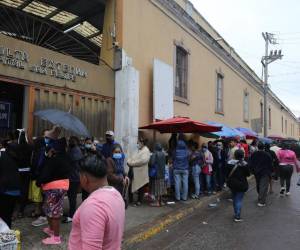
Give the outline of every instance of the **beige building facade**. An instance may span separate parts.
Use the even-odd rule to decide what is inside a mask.
[[[103,136],[106,129],[115,129],[117,140],[121,142],[127,152],[135,151],[138,128],[155,120],[153,87],[155,76],[154,61],[159,60],[174,73],[170,75],[174,91],[164,93],[164,82],[159,83],[161,87],[160,99],[171,95],[172,116],[186,116],[202,121],[214,121],[223,123],[233,127],[248,127],[262,134],[263,89],[261,80],[207,21],[198,13],[190,2],[186,0],[92,0],[87,3],[76,1],[77,7],[47,0],[35,1],[14,1],[6,0],[0,2],[4,15],[15,16],[17,21],[12,25],[8,16],[7,21],[0,24],[0,101],[4,103],[12,102],[12,107],[16,107],[10,118],[10,128],[26,127],[31,135],[36,136],[50,125],[34,116],[36,110],[51,108],[70,110],[86,124],[91,134],[99,138]],[[297,119],[287,107],[271,92],[269,96],[268,109],[268,133],[288,137],[299,138],[299,128]],[[26,32],[29,21],[33,23],[35,32]],[[148,130],[145,134],[151,138],[156,136]],[[5,134],[1,128],[0,133]]]
[[[214,121],[223,123],[233,127],[245,127],[253,129],[262,134],[263,90],[261,80],[199,13],[194,8],[191,3],[185,0],[123,0],[123,36],[122,47],[128,56],[132,58],[132,65],[139,71],[139,126],[153,122],[153,60],[158,59],[171,66],[174,71],[174,116],[186,116],[203,121]],[[291,111],[271,91],[268,104],[268,135],[274,134],[286,137],[299,138],[298,121]],[[177,64],[178,48],[187,53],[184,65],[186,74],[184,78],[186,93],[176,95],[177,71],[181,69]]]

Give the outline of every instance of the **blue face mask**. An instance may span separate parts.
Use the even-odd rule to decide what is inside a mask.
[[[121,159],[122,158],[122,154],[120,153],[114,153],[113,156],[114,159]]]
[[[45,136],[44,141],[46,145],[50,144],[51,139],[46,137]]]
[[[85,144],[85,148],[87,149],[91,149],[92,145],[90,144]]]
[[[203,149],[202,147],[202,151],[205,152],[208,150],[205,146]]]

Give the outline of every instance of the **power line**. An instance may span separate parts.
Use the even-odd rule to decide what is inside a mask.
[[[285,76],[291,75],[295,75],[300,74],[300,71],[296,71],[298,72],[290,72],[278,74],[273,75],[269,75],[269,77]]]

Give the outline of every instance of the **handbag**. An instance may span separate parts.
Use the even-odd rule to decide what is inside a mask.
[[[157,164],[154,164],[150,166],[149,171],[149,177],[151,178],[155,178],[157,175]]]
[[[209,165],[204,165],[202,168],[202,173],[206,175],[211,175],[211,172],[209,170]]]
[[[165,165],[165,178],[164,178],[167,183],[169,182],[169,166],[167,165]]]

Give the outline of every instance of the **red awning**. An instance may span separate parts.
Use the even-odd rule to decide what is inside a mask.
[[[215,132],[220,131],[223,127],[219,127],[200,122],[186,117],[176,117],[172,118],[156,122],[146,126],[140,127],[140,129],[152,129],[157,130],[161,133],[202,133]]]

